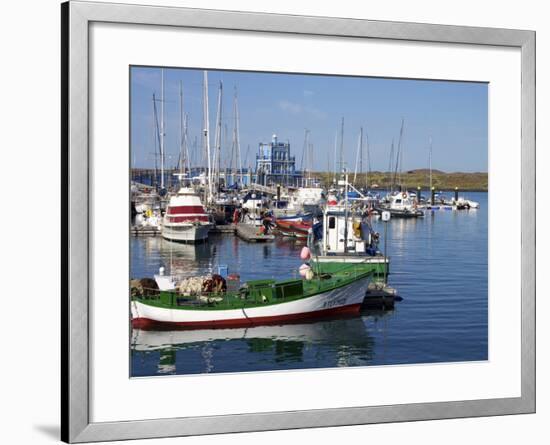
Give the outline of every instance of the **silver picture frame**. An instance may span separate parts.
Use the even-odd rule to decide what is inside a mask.
[[[61,436],[63,441],[71,443],[304,428],[367,424],[373,423],[529,413],[535,412],[535,37],[533,31],[350,19],[285,15],[70,1],[61,5],[62,41],[62,148],[62,246],[62,332]],[[89,59],[89,26],[94,22],[202,28],[230,31],[249,31],[324,36],[467,44],[519,48],[521,52],[521,378],[521,396],[516,398],[489,399],[363,407],[325,409],[200,417],[194,417],[95,423],[90,421],[90,400],[89,383],[91,362],[89,352],[89,304],[90,268],[89,157],[88,137],[89,125],[88,67]]]

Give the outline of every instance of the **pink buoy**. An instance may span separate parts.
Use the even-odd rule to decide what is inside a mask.
[[[299,272],[300,276],[305,277],[307,273],[310,269],[310,266],[306,264],[302,264],[299,269]]]
[[[310,249],[306,246],[304,246],[301,251],[300,256],[301,259],[303,260],[307,260],[311,258],[311,254]]]

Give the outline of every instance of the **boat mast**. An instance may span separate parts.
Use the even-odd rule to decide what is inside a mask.
[[[161,172],[160,183],[161,181],[160,187],[162,191],[165,187],[164,180],[164,142],[165,130],[164,113],[165,109],[164,104],[164,69],[161,69],[161,92],[160,129],[160,166]]]
[[[344,168],[344,140],[343,142],[344,136],[344,118],[343,116],[341,120],[340,137],[340,143],[339,166],[340,172],[342,172],[343,174]]]
[[[300,168],[302,172],[302,186],[307,188],[308,184],[308,180],[309,172],[308,168],[309,164],[309,158],[308,154],[309,148],[309,130],[306,128],[305,130],[303,148],[302,152],[302,156]]]
[[[429,142],[429,190],[431,194],[432,186],[432,138],[430,135]]]
[[[185,152],[186,138],[186,134],[185,136],[186,130],[185,119],[183,109],[183,91],[182,82],[181,79],[179,83],[180,109],[180,143],[179,166],[180,174],[183,175],[185,168],[185,163],[186,159]],[[180,175],[180,180],[182,177]]]
[[[247,144],[247,149],[245,153],[244,166],[248,165],[248,158],[250,150],[250,144]]]
[[[160,134],[158,118],[157,113],[156,100],[155,93],[153,93],[153,99],[152,97],[153,107],[153,115],[154,137],[154,149],[155,147],[154,156],[154,163],[155,167],[154,172],[154,179],[151,184],[157,187],[158,169],[157,151],[157,147],[160,147]]]
[[[360,155],[359,162],[360,160],[359,170],[360,174],[363,174],[363,127],[360,127]]]
[[[333,183],[336,184],[337,176],[337,157],[338,137],[338,130],[336,130],[335,133],[334,145],[333,162],[334,162],[333,169],[333,175],[334,175],[333,179]]]
[[[348,245],[347,241],[348,237],[348,175],[347,170],[346,172],[344,168],[343,172],[345,175],[345,193],[344,216],[344,254],[346,254],[348,249]]]
[[[392,139],[390,152],[389,163],[389,167],[388,172],[390,176],[390,194],[393,193],[394,179],[393,171],[394,153],[394,140]]]
[[[309,143],[308,163],[308,165],[309,185],[307,186],[311,187],[313,183],[312,179],[313,163],[313,157],[314,147],[313,143]]]
[[[211,159],[210,147],[209,134],[209,117],[208,94],[208,75],[206,69],[203,73],[203,104],[204,144],[204,148],[206,152],[207,162],[207,169],[208,195],[207,200],[209,203],[212,199],[212,182]]]
[[[218,95],[217,114],[217,119],[216,134],[215,139],[216,147],[214,156],[215,160],[214,166],[216,174],[216,192],[219,192],[220,180],[221,156],[222,128],[222,105],[223,85],[220,80],[219,87]]]
[[[363,168],[363,127],[360,127],[360,131],[358,141],[358,146],[356,156],[356,158],[354,176],[353,182],[356,184],[358,168],[359,166],[359,172],[361,175]]]
[[[365,190],[368,190],[368,175],[371,171],[370,154],[369,143],[368,132],[365,132],[366,140],[366,151],[367,165],[367,169],[365,173]]]
[[[188,134],[189,122],[189,115],[185,113],[184,118],[184,149],[185,147],[184,154],[187,162],[187,166],[189,177],[190,179],[191,177],[191,157],[189,149],[189,138]]]
[[[395,176],[394,174],[395,181],[399,183],[400,189],[402,189],[402,161],[403,155],[402,142],[404,126],[404,118],[402,118],[401,126],[400,131],[397,150],[395,169]]]
[[[238,99],[237,88],[238,87],[234,86],[234,103],[233,110],[234,118],[233,139],[233,143],[235,148],[236,164],[235,168],[238,169],[235,177],[237,178],[237,175],[240,175],[238,180],[237,180],[237,184],[240,185],[242,181],[242,169],[241,160],[240,143],[239,126],[239,122]]]

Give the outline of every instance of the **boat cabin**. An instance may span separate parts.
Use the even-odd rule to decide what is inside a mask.
[[[348,215],[347,219],[344,212],[336,212],[326,211],[323,216],[323,221],[321,247],[322,255],[337,255],[348,254],[373,255],[377,252],[374,246],[372,232],[368,223],[359,216]]]
[[[409,193],[403,192],[399,192],[389,197],[389,206],[390,210],[407,210],[412,211],[414,209],[415,202]]]

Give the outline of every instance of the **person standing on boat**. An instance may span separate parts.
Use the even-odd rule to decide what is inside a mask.
[[[266,210],[262,210],[261,215],[262,220],[262,224],[264,228],[264,235],[270,234],[269,233],[269,231],[271,227],[271,219],[269,216],[267,211]]]

